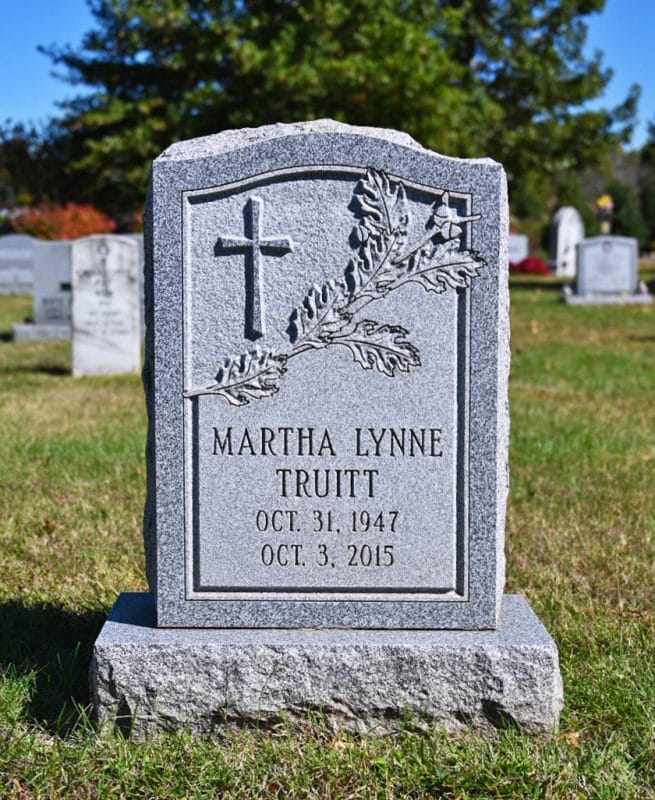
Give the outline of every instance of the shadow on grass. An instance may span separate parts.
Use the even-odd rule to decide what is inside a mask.
[[[106,618],[106,611],[92,610],[77,613],[54,604],[25,605],[18,601],[0,602],[0,670],[13,666],[19,674],[36,670],[36,685],[29,707],[29,713],[33,720],[54,731],[68,728],[76,721],[78,705],[86,706],[89,701],[87,675],[93,644]]]
[[[10,365],[0,369],[0,374],[18,374],[22,373],[39,374],[43,374],[57,377],[66,376],[70,376],[71,372],[70,367],[59,365],[42,363],[34,365]]]

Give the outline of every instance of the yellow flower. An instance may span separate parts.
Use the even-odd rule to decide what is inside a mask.
[[[597,208],[601,210],[612,211],[614,206],[613,200],[610,194],[604,194],[599,196],[596,200],[596,204]]]

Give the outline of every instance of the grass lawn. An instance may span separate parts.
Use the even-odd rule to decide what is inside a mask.
[[[97,731],[87,717],[86,674],[92,643],[119,591],[145,589],[140,527],[144,485],[145,411],[139,377],[72,379],[68,342],[12,343],[11,325],[31,312],[29,296],[0,298],[0,798],[202,798],[213,797],[428,798],[655,798],[655,307],[566,307],[559,303],[556,281],[521,278],[512,283],[511,484],[507,531],[507,591],[524,593],[559,645],[566,701],[558,735],[535,739],[509,729],[490,735],[403,732],[393,737],[362,739],[332,732],[322,718],[280,725],[268,731],[244,730],[197,738],[181,733],[138,744],[111,729]]]

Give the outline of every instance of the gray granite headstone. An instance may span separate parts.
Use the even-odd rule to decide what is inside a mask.
[[[510,233],[508,240],[508,258],[510,264],[518,264],[526,258],[529,254],[529,243],[528,236],[524,234],[518,234]]]
[[[36,250],[35,265],[34,318],[36,324],[71,326],[71,241],[41,242]]]
[[[399,132],[318,122],[236,131],[173,145],[154,162],[146,211],[146,357],[144,379],[149,420],[147,501],[143,523],[151,597],[123,594],[97,642],[91,670],[92,693],[99,719],[130,719],[139,733],[184,724],[200,731],[222,719],[262,718],[318,707],[363,729],[416,712],[450,728],[506,717],[540,731],[555,725],[562,699],[556,648],[523,600],[503,599],[505,509],[507,488],[509,334],[506,182],[501,165],[489,160],[464,161],[438,156]]]
[[[32,293],[33,287],[34,248],[38,240],[31,236],[22,234],[9,234],[0,236],[0,294]]]
[[[551,269],[559,277],[576,277],[576,247],[584,239],[584,226],[582,218],[575,207],[562,207],[555,214],[552,221],[549,234],[549,264]]]
[[[140,365],[140,326],[138,271],[138,244],[130,239],[113,235],[94,235],[74,241],[72,245],[72,272],[73,294],[72,314],[73,334],[72,358],[74,375],[96,375],[116,373],[138,372]]]
[[[275,128],[239,137],[230,134],[172,146],[154,163],[152,196],[146,213],[155,272],[149,289],[157,300],[147,336],[150,420],[168,420],[153,442],[151,501],[156,513],[147,530],[148,570],[161,625],[200,625],[494,628],[504,581],[503,538],[507,484],[507,405],[508,344],[505,177],[500,165],[487,160],[465,162],[439,157],[404,136],[316,125]]]
[[[584,240],[577,245],[577,257],[578,267],[575,288],[575,292],[565,292],[564,299],[571,304],[652,303],[652,297],[646,289],[642,291],[638,285],[638,242],[635,238],[615,236],[599,236]]]
[[[40,241],[34,247],[34,258],[33,320],[14,325],[14,339],[19,340],[69,339],[71,335],[71,241]]]

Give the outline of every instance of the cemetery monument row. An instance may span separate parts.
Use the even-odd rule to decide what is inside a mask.
[[[556,646],[523,598],[504,594],[504,535],[507,482],[509,330],[507,272],[507,198],[504,171],[493,160],[457,160],[436,155],[399,132],[320,121],[229,132],[173,145],[154,162],[145,216],[146,398],[149,420],[144,531],[149,592],[121,594],[96,642],[91,668],[92,695],[99,720],[116,720],[140,734],[179,724],[203,731],[223,721],[265,719],[318,707],[338,723],[366,730],[387,727],[411,714],[453,729],[465,724],[486,725],[509,720],[533,730],[552,730],[563,702]]]

